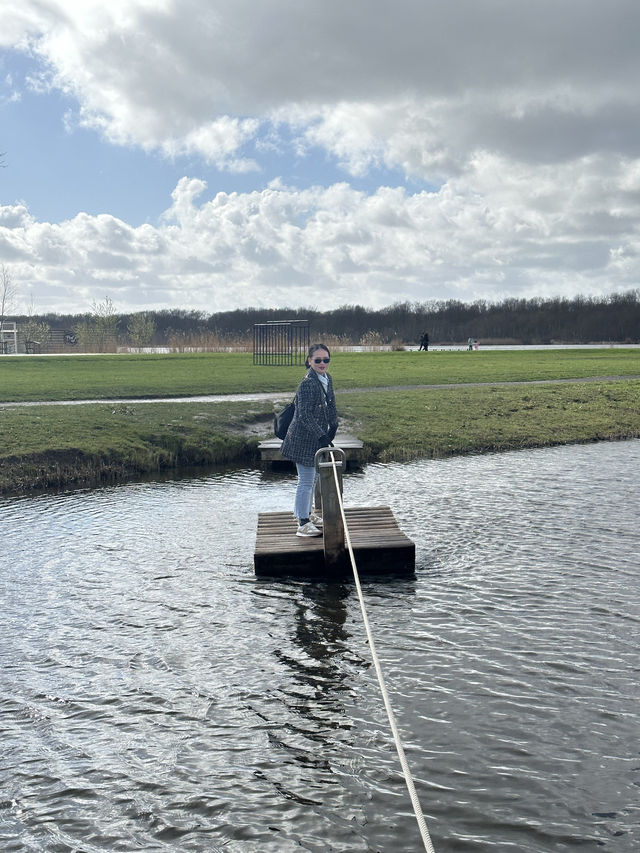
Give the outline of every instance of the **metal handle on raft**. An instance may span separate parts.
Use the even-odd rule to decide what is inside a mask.
[[[341,447],[322,447],[315,453],[314,462],[315,469],[319,474],[316,486],[316,506],[323,504],[322,494],[323,482],[325,483],[325,493],[328,489],[335,488],[335,482],[332,469],[336,467],[339,485],[340,495],[343,495],[343,473],[346,468],[346,453]],[[323,470],[328,471],[331,483],[328,483],[328,478],[323,478],[322,474]],[[325,457],[330,461],[321,461]]]
[[[346,453],[341,447],[330,447],[328,446],[319,448],[314,457],[314,464],[317,471],[319,471],[321,466],[327,466],[331,467],[335,464],[340,469],[344,470],[346,459]],[[341,458],[339,462],[337,460],[326,462],[321,462],[321,457],[326,454],[338,454]]]

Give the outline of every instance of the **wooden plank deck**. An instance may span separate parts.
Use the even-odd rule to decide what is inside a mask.
[[[356,463],[361,461],[363,457],[363,442],[352,435],[338,433],[334,441],[334,445],[344,450],[346,457],[347,463]],[[269,463],[277,462],[284,463],[289,462],[282,457],[280,450],[282,444],[282,440],[275,437],[261,441],[258,447],[260,453],[261,461]]]
[[[358,572],[363,575],[406,575],[415,572],[415,544],[401,531],[389,506],[363,507],[346,508],[345,513]],[[304,538],[296,536],[296,522],[290,512],[259,513],[254,560],[255,573],[259,576],[313,577],[326,578],[322,537]],[[350,562],[347,574],[351,574]]]

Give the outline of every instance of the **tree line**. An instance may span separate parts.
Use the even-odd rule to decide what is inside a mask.
[[[254,324],[285,320],[308,320],[312,337],[336,344],[415,345],[426,331],[433,344],[465,344],[470,336],[486,344],[577,344],[595,342],[640,343],[640,289],[623,293],[597,297],[507,299],[493,303],[485,301],[434,300],[422,302],[399,302],[381,309],[372,309],[357,305],[345,305],[327,311],[305,308],[268,309],[251,308],[212,313],[180,309],[127,313],[118,312],[109,297],[84,314],[47,314],[14,318],[42,337],[47,329],[69,332],[84,349],[110,349],[116,345],[185,347],[252,346]]]

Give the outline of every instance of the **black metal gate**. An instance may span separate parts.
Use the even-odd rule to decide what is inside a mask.
[[[254,324],[253,365],[293,365],[304,364],[309,346],[309,320],[286,320],[284,321],[272,321],[260,324]]]

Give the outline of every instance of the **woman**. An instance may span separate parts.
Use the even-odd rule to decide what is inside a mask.
[[[330,359],[329,348],[320,343],[310,346],[305,364],[309,370],[297,389],[295,401],[295,413],[281,448],[282,456],[296,463],[298,478],[294,509],[294,513],[298,521],[297,535],[302,537],[317,536],[321,535],[322,518],[311,510],[317,474],[314,463],[315,454],[319,448],[329,446],[336,434],[338,423],[332,380],[327,370]]]

